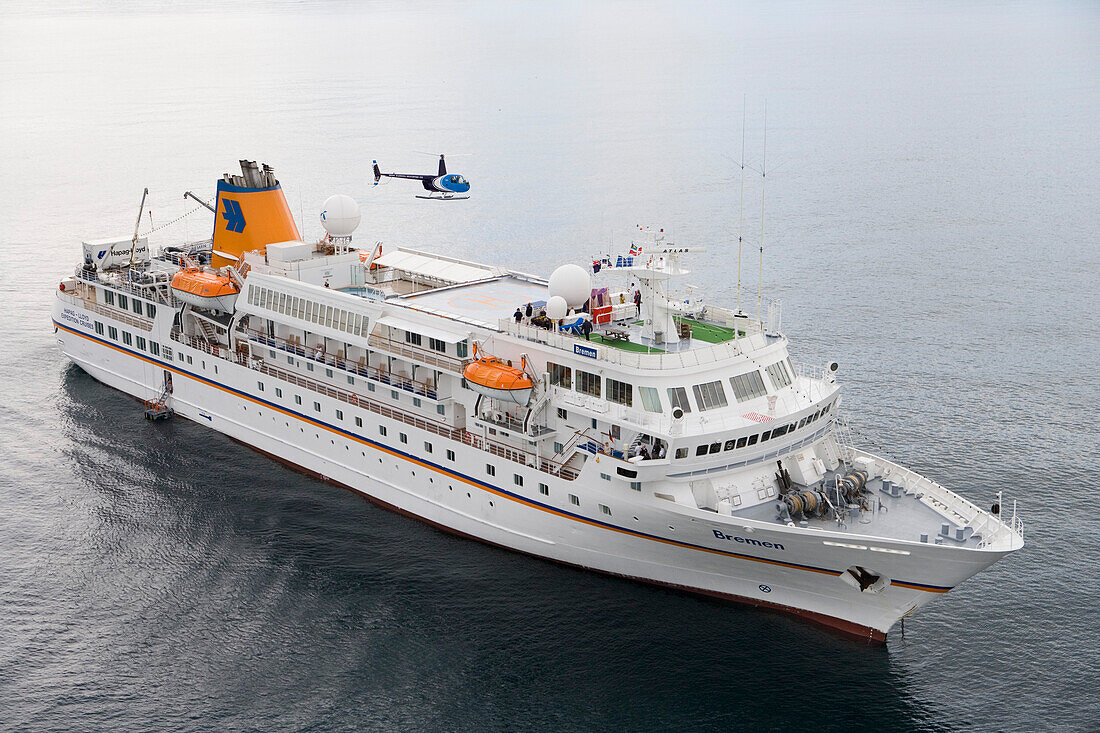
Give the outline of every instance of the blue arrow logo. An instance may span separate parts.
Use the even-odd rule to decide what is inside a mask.
[[[239,202],[228,198],[223,198],[224,210],[222,216],[227,222],[225,227],[227,231],[232,231],[238,233],[243,232],[246,224]]]

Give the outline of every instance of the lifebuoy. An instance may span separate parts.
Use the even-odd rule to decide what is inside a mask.
[[[59,284],[59,288],[61,292],[65,292],[65,284],[64,282],[60,282]]]

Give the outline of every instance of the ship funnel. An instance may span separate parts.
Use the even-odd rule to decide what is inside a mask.
[[[267,244],[300,240],[300,234],[292,216],[279,182],[275,177],[273,168],[265,164],[260,168],[255,161],[240,160],[241,176],[226,174],[218,182],[215,221],[213,236],[213,265],[217,267],[237,263],[243,253],[251,251],[265,252]]]

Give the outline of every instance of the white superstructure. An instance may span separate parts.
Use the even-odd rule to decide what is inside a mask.
[[[180,266],[175,253],[101,269],[89,263],[61,283],[53,318],[62,352],[100,381],[214,429],[404,513],[457,533],[560,562],[783,610],[870,639],[881,640],[899,619],[1024,545],[1016,512],[986,511],[926,477],[852,446],[837,415],[839,388],[831,372],[793,364],[785,335],[737,312],[672,295],[690,252],[659,242],[635,257],[603,261],[584,290],[590,294],[586,313],[577,307],[575,274],[553,293],[544,278],[406,248],[358,251],[343,232],[317,245],[274,238],[233,251],[232,237],[262,231],[265,210],[247,197],[279,192],[272,171],[247,164],[243,175],[220,182],[213,250],[224,266],[209,273],[239,284],[234,311],[227,313],[176,300],[170,282]],[[571,310],[553,322],[539,315],[558,294]],[[472,370],[476,357],[487,353],[500,361]],[[466,378],[509,381],[471,389]],[[357,218],[357,212],[341,211],[341,222]]]

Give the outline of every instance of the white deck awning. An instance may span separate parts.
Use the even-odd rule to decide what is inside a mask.
[[[450,283],[462,283],[485,279],[494,275],[495,269],[457,261],[447,258],[398,249],[376,258],[373,263],[423,277]]]
[[[468,338],[469,334],[445,330],[431,325],[416,322],[412,320],[396,316],[388,315],[380,318],[376,321],[377,324],[399,329],[408,332],[416,333],[448,343],[458,343]]]

